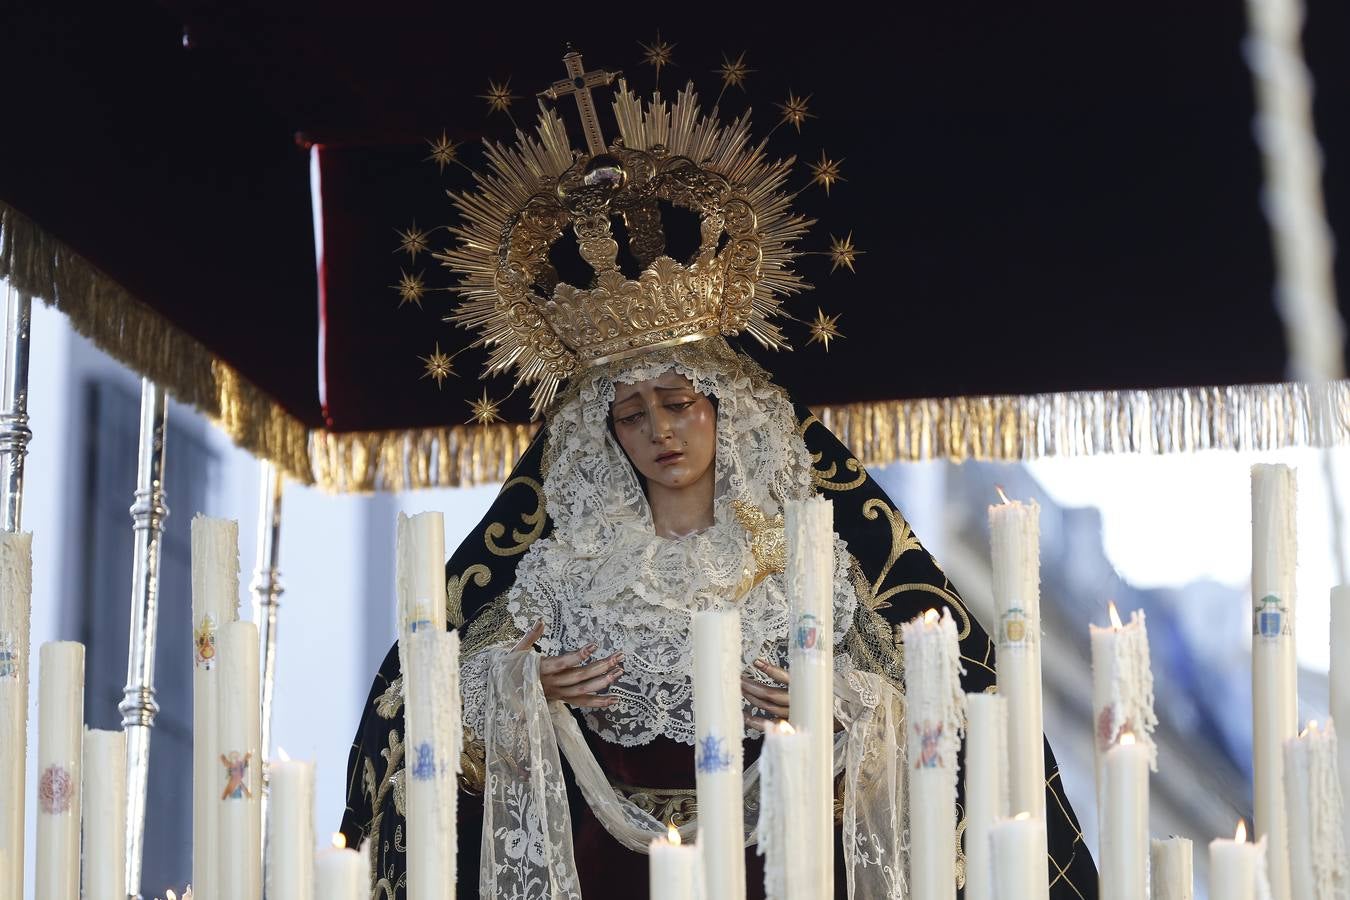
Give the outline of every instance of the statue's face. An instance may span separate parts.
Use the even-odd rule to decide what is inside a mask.
[[[696,391],[687,378],[675,372],[668,372],[656,378],[632,384],[616,384],[616,397],[611,409],[615,432],[620,444],[635,467],[649,482],[669,488],[684,488],[712,476],[716,444],[716,408],[708,397]]]

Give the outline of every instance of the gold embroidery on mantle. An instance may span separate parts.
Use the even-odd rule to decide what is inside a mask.
[[[621,799],[625,797],[636,806],[659,821],[672,824],[678,827],[685,824],[695,818],[697,813],[696,792],[692,789],[670,789],[635,787],[619,784],[612,784],[614,791]]]
[[[492,576],[491,570],[483,564],[473,564],[467,568],[458,576],[450,576],[447,580],[447,621],[456,628],[462,627],[465,620],[463,610],[463,594],[470,577],[477,587],[484,588],[490,583]]]
[[[812,452],[810,455],[813,468],[811,474],[814,486],[819,490],[842,491],[852,490],[862,485],[867,480],[867,474],[857,459],[851,457],[845,461],[844,466],[858,477],[846,482],[833,480],[838,472],[838,464],[832,461],[826,468],[818,468],[824,456],[824,452]],[[816,415],[810,414],[798,426],[797,433],[804,438],[811,425],[821,425],[821,421]]]
[[[903,554],[912,550],[920,550],[921,547],[911,528],[898,511],[882,498],[872,498],[864,504],[862,512],[866,519],[875,521],[879,514],[884,515],[891,530],[891,546],[885,563],[875,582],[871,585],[867,602],[870,608],[875,610],[889,607],[888,598],[900,592],[902,587],[894,587],[882,592],[882,587],[896,562]]]
[[[521,514],[522,521],[531,528],[527,531],[513,529],[511,537],[517,543],[504,547],[496,543],[505,535],[506,527],[505,523],[495,522],[488,526],[485,535],[485,543],[489,551],[498,556],[513,556],[524,552],[542,533],[546,519],[544,496],[541,484],[532,478],[521,476],[504,483],[501,494],[520,484],[533,490],[538,501],[535,511]]]

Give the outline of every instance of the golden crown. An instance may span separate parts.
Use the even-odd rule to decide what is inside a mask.
[[[459,276],[460,303],[447,319],[479,332],[475,345],[490,348],[485,376],[513,369],[517,386],[532,385],[532,408],[536,415],[551,403],[560,384],[580,369],[656,348],[718,335],[749,334],[765,346],[784,349],[788,341],[774,321],[784,297],[808,286],[790,267],[793,246],[813,221],[790,211],[790,197],[783,189],[794,161],[769,159],[765,141],[751,142],[748,112],[726,125],[701,111],[691,83],[669,105],[657,91],[644,105],[616,72],[586,72],[578,52],[563,58],[569,76],[539,95],[553,100],[575,96],[588,149],[584,153],[571,147],[562,119],[542,101],[533,137],[518,129],[514,145],[487,144],[488,171],[475,173],[475,190],[451,195],[462,221],[451,229],[459,246],[435,255]],[[691,211],[699,217],[699,245],[692,259],[682,263],[667,255],[661,203]],[[594,273],[585,288],[562,282],[549,254],[570,225],[581,257]],[[618,81],[613,103],[619,136],[607,145],[599,126],[591,89]],[[611,228],[615,216],[621,220],[642,273],[630,280],[618,268],[619,244]]]

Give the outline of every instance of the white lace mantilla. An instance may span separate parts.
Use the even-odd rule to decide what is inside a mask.
[[[811,461],[787,396],[718,340],[658,352],[596,373],[562,400],[550,420],[543,490],[553,535],[535,542],[522,560],[507,599],[509,612],[521,632],[543,619],[547,626],[538,646],[543,655],[555,655],[596,643],[595,659],[623,651],[623,674],[608,691],[620,701],[606,710],[583,710],[587,725],[604,740],[624,746],[642,745],[660,736],[693,745],[691,616],[696,611],[735,606],[741,610],[743,661],[748,667],[757,656],[785,665],[788,604],[782,574],[768,575],[740,599],[737,590],[755,570],[749,535],[735,516],[734,503],[750,503],[771,518],[780,514],[786,501],[807,498],[812,492]],[[616,383],[636,383],[673,370],[689,378],[699,392],[718,400],[714,526],[678,540],[656,536],[647,499],[630,463],[607,427]],[[482,735],[489,655],[486,650],[466,660],[463,679],[466,725]],[[835,535],[834,617],[836,646],[851,625],[856,604],[845,544]],[[847,668],[848,655],[838,653],[837,666]]]

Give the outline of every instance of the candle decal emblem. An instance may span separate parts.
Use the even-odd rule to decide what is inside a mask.
[[[810,613],[803,613],[799,618],[795,632],[797,649],[807,651],[818,650],[819,623],[816,616]]]
[[[1262,598],[1256,608],[1253,618],[1253,636],[1269,639],[1273,639],[1292,634],[1288,619],[1288,611],[1277,596],[1270,594]]]
[[[74,782],[70,772],[71,767],[54,764],[47,767],[41,774],[38,789],[38,796],[42,812],[49,815],[60,815],[70,811],[74,792]]]
[[[246,752],[241,756],[238,751],[232,751],[228,754],[221,753],[220,760],[226,771],[227,782],[221,796],[221,800],[234,799],[247,799],[253,797],[247,783],[252,751]]]
[[[943,723],[924,723],[923,727],[917,724],[914,729],[920,738],[921,748],[920,758],[915,761],[915,768],[935,768],[943,766],[939,751],[939,744],[943,731]]]
[[[416,747],[416,760],[412,769],[412,777],[419,781],[427,781],[434,777],[437,772],[434,747],[428,742],[424,741]]]
[[[203,670],[211,670],[214,666],[216,654],[216,623],[210,614],[204,616],[194,634],[194,653],[196,666]]]
[[[715,773],[727,771],[731,767],[732,759],[731,754],[724,749],[725,738],[709,735],[699,741],[696,763],[696,771],[706,773]]]
[[[0,679],[17,679],[19,671],[19,657],[15,636],[10,632],[0,632]]]

